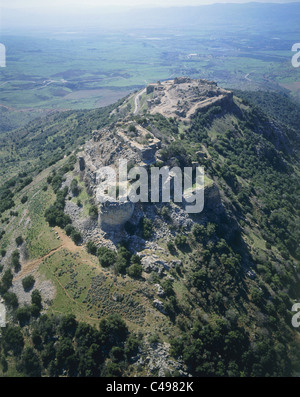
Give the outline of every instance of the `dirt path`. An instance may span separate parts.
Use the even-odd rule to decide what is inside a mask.
[[[133,113],[135,116],[138,113],[139,109],[139,99],[142,95],[146,93],[146,88],[144,89],[135,96],[135,109]]]
[[[61,244],[60,246],[52,250],[48,253],[42,257],[27,262],[23,264],[21,270],[12,281],[16,281],[31,273],[39,267],[43,260],[47,258],[51,255],[59,251],[64,248],[70,251],[71,252],[78,252],[82,251],[85,247],[75,245],[75,244],[69,237],[64,234],[60,228],[56,227],[54,230],[60,238]]]

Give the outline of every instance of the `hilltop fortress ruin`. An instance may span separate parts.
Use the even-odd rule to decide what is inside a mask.
[[[150,114],[159,113],[166,117],[173,117],[181,119],[189,120],[194,117],[197,112],[205,109],[213,105],[228,105],[232,104],[233,98],[233,92],[217,87],[217,83],[202,79],[197,80],[186,77],[175,78],[175,79],[148,85],[146,89],[146,93],[149,98],[147,102]]]
[[[97,190],[100,182],[98,172],[100,168],[108,166],[118,168],[120,159],[126,159],[129,165],[143,167],[148,170],[160,160],[160,150],[162,146],[161,140],[148,128],[139,124],[138,119],[131,114],[105,129],[93,131],[91,140],[86,143],[83,151],[78,154],[78,171],[80,178],[85,184],[87,190],[99,208],[97,224],[103,230],[117,230],[134,216],[136,211],[136,205],[128,200],[117,201],[113,200],[99,200],[99,194]],[[120,113],[132,100],[140,101],[139,113],[147,118],[147,114],[153,115],[159,113],[166,117],[173,117],[180,121],[188,122],[196,113],[213,105],[222,105],[230,104],[233,99],[232,93],[218,87],[216,83],[203,80],[194,80],[183,77],[168,81],[151,84],[141,91],[132,95],[120,107]],[[218,191],[212,181],[209,185],[205,187],[206,200],[209,196],[209,206],[213,205],[216,209],[220,201]],[[205,152],[199,154],[199,158],[205,157]],[[185,211],[183,206],[179,211]]]

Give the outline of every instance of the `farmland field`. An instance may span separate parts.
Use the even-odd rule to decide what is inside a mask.
[[[55,110],[98,108],[110,104],[148,83],[183,75],[217,81],[220,86],[241,89],[273,89],[286,92],[299,99],[299,69],[293,68],[291,64],[292,53],[291,48],[294,43],[299,41],[297,30],[292,24],[289,31],[278,25],[266,26],[262,25],[252,31],[251,26],[227,25],[199,25],[181,27],[138,28],[130,27],[95,33],[69,32],[39,32],[39,34],[11,35],[3,35],[0,40],[5,44],[7,53],[7,68],[0,68],[0,110],[2,116],[8,118],[8,127],[2,126],[2,130],[16,127],[25,121]]]

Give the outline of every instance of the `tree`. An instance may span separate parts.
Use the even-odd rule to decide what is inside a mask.
[[[174,251],[175,250],[175,246],[173,242],[170,240],[168,240],[167,243],[167,247],[170,252]]]
[[[187,243],[187,237],[185,235],[181,235],[179,234],[175,237],[174,242],[177,247],[182,249]]]
[[[41,350],[43,348],[42,343],[42,339],[40,334],[38,330],[36,329],[35,328],[32,332],[31,337],[33,344],[36,349]]]
[[[142,235],[145,240],[150,240],[153,236],[154,232],[153,225],[151,220],[147,218],[141,218],[140,224],[141,224],[142,231]]]
[[[79,231],[78,233],[78,231],[74,229],[71,233],[71,235],[70,236],[73,241],[76,245],[79,245],[82,239],[82,237],[80,233]]]
[[[6,292],[3,296],[4,299],[7,306],[10,306],[12,308],[17,308],[19,303],[18,304],[18,299],[16,294],[12,292]]]
[[[161,284],[162,287],[166,295],[169,296],[174,295],[173,284],[173,282],[169,279],[165,279]]]
[[[112,362],[108,362],[105,367],[103,371],[102,376],[109,377],[119,377],[122,375],[122,371],[120,366],[119,365],[119,364]]]
[[[18,236],[16,239],[16,242],[17,246],[20,246],[24,241],[22,236]]]
[[[89,324],[82,322],[80,322],[76,330],[75,334],[75,338],[78,348],[81,349],[85,350],[91,346],[93,344],[95,344],[100,345],[101,341],[101,335],[99,331],[94,327]]]
[[[97,253],[97,246],[91,241],[89,241],[86,246],[87,252],[93,255],[96,255]]]
[[[7,269],[4,274],[1,281],[0,288],[0,293],[3,294],[8,291],[8,290],[12,285],[13,275],[10,269]]]
[[[124,360],[124,349],[120,347],[116,346],[113,346],[110,353],[110,356],[113,362],[119,362],[123,360]]]
[[[61,333],[65,336],[69,335],[70,336],[74,336],[75,333],[78,325],[75,315],[71,314],[70,314],[63,316],[60,323],[60,327],[59,328]]]
[[[97,255],[99,259],[101,266],[105,267],[109,267],[114,265],[116,261],[117,257],[117,256],[116,252],[106,247],[99,247],[97,251]]]
[[[71,236],[71,233],[75,231],[75,229],[71,224],[67,224],[65,227],[65,231],[67,235],[67,236]]]
[[[133,278],[137,278],[141,277],[143,268],[141,267],[143,266],[137,263],[133,263],[127,270],[127,274],[131,277]]]
[[[37,355],[32,347],[26,347],[24,351],[22,357],[20,366],[23,372],[29,377],[40,377],[41,375],[41,367],[38,356]]]
[[[69,370],[71,366],[72,368],[72,363],[73,357],[75,353],[72,342],[69,338],[63,338],[59,343],[57,347],[56,354],[57,364],[60,371],[65,367],[68,367]]]
[[[30,306],[26,305],[21,307],[16,310],[16,317],[19,322],[20,325],[23,326],[29,322],[31,315],[31,310]]]
[[[15,271],[21,270],[20,269],[21,265],[20,264],[19,257],[20,259],[20,254],[18,250],[14,250],[16,251],[13,251],[12,256],[11,265],[14,267]]]
[[[80,190],[78,186],[78,181],[75,179],[73,179],[70,186],[71,191],[73,195],[73,196],[77,196],[80,192]]]
[[[124,341],[125,341],[128,331],[126,324],[122,319],[119,314],[114,313],[101,320],[100,325],[100,332],[104,340],[107,344],[112,346]]]
[[[124,351],[128,359],[137,353],[140,345],[140,341],[136,335],[132,334],[130,334],[126,341]]]
[[[34,290],[31,295],[31,303],[35,305],[40,308],[42,307],[42,298],[40,292],[38,290]]]
[[[22,281],[22,284],[25,291],[29,291],[33,286],[35,282],[35,280],[33,276],[32,275],[28,275],[30,276],[26,276]]]
[[[98,207],[96,205],[92,205],[89,209],[89,216],[92,218],[97,218],[98,216]]]
[[[5,355],[7,352],[12,351],[14,355],[18,355],[22,352],[24,345],[24,339],[22,333],[21,328],[17,326],[8,325],[8,326],[2,329],[2,344],[4,351]]]
[[[204,236],[205,234],[205,229],[203,225],[198,224],[194,224],[192,228],[192,232],[193,234],[197,239]]]
[[[43,367],[48,368],[51,361],[55,359],[56,351],[53,342],[50,342],[43,346],[43,349],[41,353],[41,358],[43,363]]]

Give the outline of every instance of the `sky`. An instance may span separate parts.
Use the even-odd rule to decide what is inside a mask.
[[[11,0],[7,2],[3,0],[0,0],[0,7],[7,8],[49,8],[63,8],[69,6],[89,7],[87,6],[108,7],[122,6],[126,7],[131,6],[137,7],[160,6],[165,7],[195,5],[218,3],[245,3],[250,1],[248,0],[177,0],[41,0]],[[257,0],[255,1],[264,2],[285,3],[292,2],[292,0]]]

